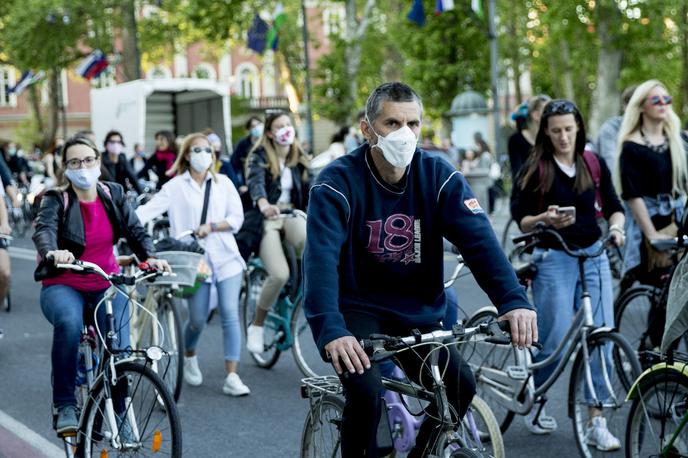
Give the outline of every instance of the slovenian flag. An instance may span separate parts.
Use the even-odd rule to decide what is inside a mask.
[[[287,19],[282,3],[278,3],[275,9],[273,16],[273,21],[272,28],[268,31],[266,40],[269,47],[274,51],[278,49],[279,30],[283,25]]]
[[[454,0],[436,0],[436,2],[435,15],[439,15],[444,12],[449,11],[454,9]]]
[[[45,76],[45,72],[42,70],[35,74],[30,70],[23,72],[21,77],[15,86],[8,89],[8,93],[13,93],[19,95],[30,85],[40,80]]]
[[[96,77],[106,69],[109,64],[106,56],[101,50],[97,49],[83,60],[77,69],[77,74],[88,80]]]

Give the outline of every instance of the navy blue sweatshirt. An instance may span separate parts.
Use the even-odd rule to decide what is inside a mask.
[[[502,314],[516,308],[532,308],[509,263],[503,253],[488,219],[478,204],[464,177],[447,162],[418,149],[404,177],[396,187],[388,184],[377,174],[367,142],[351,153],[338,159],[324,169],[311,189],[308,208],[307,239],[304,255],[305,292],[304,309],[321,354],[326,344],[339,337],[352,335],[346,328],[342,312],[349,310],[361,311],[413,327],[438,323],[445,314],[445,298],[443,284],[443,236],[457,246],[478,282]]]

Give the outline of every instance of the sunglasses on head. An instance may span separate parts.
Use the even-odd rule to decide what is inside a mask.
[[[555,100],[547,103],[543,111],[542,115],[545,116],[552,115],[569,114],[573,114],[577,112],[577,107],[571,102],[567,100]]]
[[[209,147],[203,147],[193,146],[195,147],[191,147],[190,151],[193,153],[201,153],[203,152],[211,154],[213,153],[213,150]]]
[[[668,95],[661,96],[657,95],[653,96],[648,98],[648,99],[653,106],[662,105],[671,105],[672,103],[672,97]]]

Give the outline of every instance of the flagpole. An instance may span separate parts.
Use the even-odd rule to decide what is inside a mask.
[[[312,103],[311,90],[310,69],[309,46],[308,23],[305,0],[301,0],[301,6],[303,22],[302,33],[303,33],[304,49],[304,56],[306,96],[306,112],[307,130],[306,139],[307,137],[311,149],[310,154],[314,153],[314,141],[313,122],[311,105]]]
[[[494,158],[497,159],[500,154],[500,113],[498,91],[497,86],[498,82],[497,61],[498,53],[496,29],[495,24],[496,0],[489,0],[488,25],[489,30],[490,50],[491,78],[491,91],[493,102],[493,112],[494,142]]]

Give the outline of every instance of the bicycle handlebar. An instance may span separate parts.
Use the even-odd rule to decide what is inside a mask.
[[[554,237],[565,252],[570,256],[576,258],[592,258],[600,256],[604,251],[606,245],[612,240],[611,233],[601,239],[602,245],[595,253],[585,253],[582,249],[572,250],[567,243],[558,232],[550,227],[545,226],[544,222],[537,222],[534,230],[513,238],[512,240],[514,244],[525,242],[529,245],[535,245],[540,242],[543,235],[547,234]]]
[[[122,285],[133,286],[145,280],[151,280],[159,276],[172,276],[177,274],[166,272],[152,268],[145,262],[137,264],[139,269],[135,274],[130,276],[118,273],[112,274],[108,274],[99,266],[92,262],[76,260],[72,263],[62,263],[56,264],[56,268],[67,269],[86,274],[94,273],[114,285]]]

